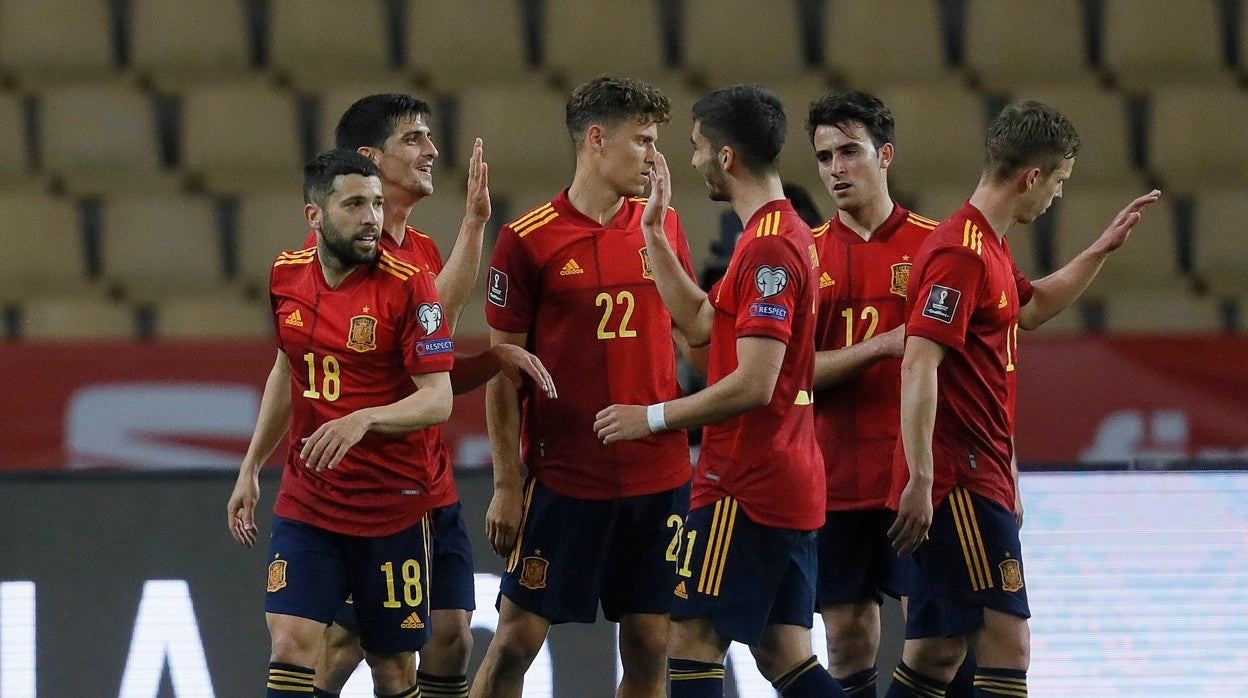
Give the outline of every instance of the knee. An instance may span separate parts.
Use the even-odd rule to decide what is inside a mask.
[[[405,690],[410,687],[415,674],[414,661],[414,654],[407,652],[401,653],[370,653],[366,655],[373,679],[374,685],[377,690],[392,693]]]
[[[540,650],[544,637],[536,638],[527,633],[509,632],[504,631],[496,634],[490,646],[490,654],[494,655],[496,672],[502,676],[514,676],[523,675],[535,658]]]
[[[349,677],[364,658],[364,652],[360,647],[357,640],[352,642],[330,643],[326,645],[323,657],[322,666],[317,668],[319,673],[322,669],[328,674]]]
[[[310,633],[296,628],[274,627],[271,630],[271,661],[290,664],[298,666],[311,667],[315,665],[320,647],[320,634],[314,632]]]
[[[472,633],[469,624],[460,625],[440,626],[435,622],[433,634],[429,642],[421,652],[423,657],[430,653],[435,653],[438,657],[449,658],[461,658],[466,662],[470,656],[474,645]]]
[[[656,661],[660,663],[665,663],[668,650],[669,633],[656,628],[644,630],[637,629],[627,630],[621,627],[619,638],[621,659],[625,660],[630,659],[638,661]]]
[[[759,671],[762,675],[770,680],[779,675],[781,670],[784,668],[781,663],[780,653],[773,647],[762,645],[749,647],[754,658]]]
[[[828,624],[826,634],[830,666],[834,674],[840,676],[868,668],[874,664],[877,651],[877,643],[873,641],[871,635],[859,628],[851,626],[843,626],[839,627]]]
[[[953,679],[966,654],[966,644],[951,638],[944,640],[907,641],[902,658],[909,667],[925,675],[947,683]]]

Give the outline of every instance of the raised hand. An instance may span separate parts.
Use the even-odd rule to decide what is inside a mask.
[[[465,215],[482,223],[488,220],[492,211],[488,182],[488,165],[483,158],[483,142],[481,138],[475,138],[473,150],[468,169],[467,193],[465,209]]]
[[[670,172],[664,156],[656,151],[654,164],[649,174],[651,185],[651,191],[641,219],[643,232],[647,235],[655,234],[663,235],[665,218],[671,199],[671,193]]]
[[[1094,248],[1099,251],[1108,253],[1118,249],[1126,242],[1134,226],[1140,221],[1143,211],[1158,200],[1161,194],[1160,190],[1154,189],[1149,193],[1135,199],[1116,215],[1109,225],[1094,244]]]

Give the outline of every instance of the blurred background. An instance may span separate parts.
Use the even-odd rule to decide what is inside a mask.
[[[689,106],[707,90],[735,82],[761,82],[781,96],[790,118],[781,176],[807,191],[824,219],[834,214],[803,130],[808,102],[833,89],[858,88],[879,94],[898,120],[890,189],[899,203],[937,220],[958,208],[979,178],[984,125],[1006,102],[1026,96],[1051,103],[1070,117],[1084,140],[1072,179],[1048,214],[1010,236],[1019,267],[1035,279],[1082,251],[1125,203],[1156,185],[1164,194],[1076,306],[1021,342],[1018,444],[1027,516],[1028,583],[1034,601],[1032,695],[1248,695],[1248,225],[1248,15],[1241,0],[43,0],[0,0],[0,415],[3,542],[0,546],[0,697],[96,694],[131,696],[254,695],[265,670],[268,642],[261,614],[264,552],[238,550],[225,532],[223,508],[252,428],[273,351],[266,285],[272,259],[305,238],[300,164],[329,145],[341,111],[363,94],[410,91],[434,105],[435,193],[416,205],[410,221],[448,252],[463,213],[466,166],[473,138],[484,138],[494,205],[485,255],[499,226],[547,200],[571,181],[572,151],[563,126],[563,103],[574,85],[603,72],[636,76],[663,86],[675,109],[658,142],[673,164],[675,197],[700,273],[723,265],[738,227],[688,165]],[[549,657],[530,677],[531,695],[611,695],[613,630],[596,626],[553,632]],[[482,393],[460,397],[447,432],[470,520],[482,520],[490,493]],[[486,644],[499,564],[478,539],[480,649]],[[480,290],[458,326],[461,350],[485,347],[484,293]],[[771,695],[741,657],[729,689],[737,695]],[[267,517],[279,467],[263,480]]]

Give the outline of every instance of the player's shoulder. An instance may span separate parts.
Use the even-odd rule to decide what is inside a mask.
[[[505,225],[504,231],[514,235],[518,238],[525,239],[546,229],[559,218],[559,213],[552,200],[535,207]]]
[[[403,283],[407,283],[423,274],[414,256],[401,250],[393,250],[381,249],[375,264],[382,279],[388,280],[393,279]]]
[[[912,211],[905,210],[906,216],[902,223],[903,227],[919,233],[925,235],[936,229],[940,225],[940,221],[928,218]]]
[[[834,218],[828,220],[817,226],[811,228],[812,236],[817,239],[832,239],[833,236],[829,235],[828,234],[831,229]]]
[[[289,250],[279,253],[273,265],[274,269],[277,270],[283,267],[299,268],[316,261],[317,246],[313,245],[299,250]]]

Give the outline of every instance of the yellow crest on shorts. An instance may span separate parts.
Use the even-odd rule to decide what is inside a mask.
[[[287,561],[280,559],[275,559],[268,567],[267,591],[271,593],[276,592],[283,588],[287,585],[286,577]]]
[[[1007,592],[1016,592],[1022,589],[1024,585],[1021,566],[1017,559],[1007,559],[1000,563],[999,567],[1001,575],[1002,585],[1002,589]]]
[[[891,265],[892,274],[890,288],[890,292],[903,297],[907,296],[908,284],[912,264],[907,262]]]
[[[533,590],[541,589],[546,587],[547,579],[548,561],[539,557],[531,556],[523,558],[523,566],[521,576],[519,582],[520,585]]]
[[[347,346],[357,352],[364,352],[376,349],[375,335],[377,319],[367,315],[352,316]]]

